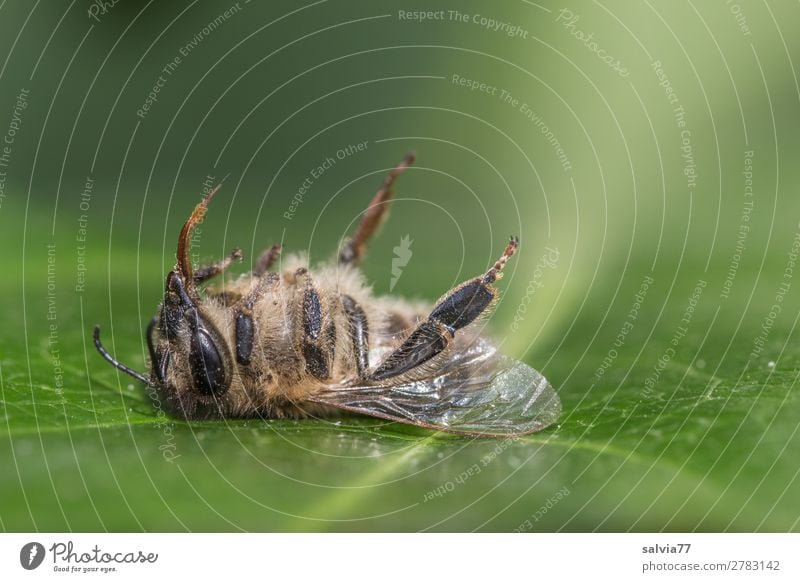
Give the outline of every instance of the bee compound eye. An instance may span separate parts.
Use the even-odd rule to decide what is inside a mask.
[[[226,372],[225,363],[211,335],[205,329],[201,328],[194,331],[191,335],[189,355],[189,361],[193,383],[196,390],[206,396],[221,396],[226,392],[229,386],[229,381]]]

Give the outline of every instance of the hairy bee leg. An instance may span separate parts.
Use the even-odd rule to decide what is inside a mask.
[[[485,274],[463,283],[446,294],[435,306],[429,315],[427,320],[421,323],[414,329],[401,346],[388,356],[369,377],[370,380],[383,380],[403,374],[426,362],[446,349],[458,330],[470,324],[494,302],[498,292],[492,283],[501,277],[501,271],[510,257],[515,253],[519,243],[517,238],[512,237],[503,254]]]
[[[244,365],[249,365],[254,344],[254,340],[256,333],[253,317],[253,309],[258,300],[262,297],[268,288],[278,284],[279,278],[276,273],[269,273],[267,277],[260,278],[254,287],[243,299],[237,309],[235,317],[235,356],[238,363]]]
[[[367,208],[355,234],[345,242],[338,259],[339,264],[359,265],[365,253],[367,241],[371,238],[387,215],[393,193],[393,186],[398,176],[415,161],[415,154],[411,151],[397,166],[388,173],[382,186],[375,195]]]
[[[282,248],[281,244],[275,244],[270,247],[261,253],[252,272],[254,276],[259,277],[263,276],[270,268],[281,254]]]
[[[321,301],[318,293],[305,269],[299,269],[296,274],[296,278],[305,277],[307,282],[303,293],[302,312],[302,320],[303,336],[301,346],[307,370],[311,375],[321,380],[329,378],[330,374],[329,362],[333,360],[333,348],[335,341],[336,330],[332,321],[323,329],[324,320]]]
[[[353,345],[356,363],[357,374],[358,378],[364,378],[369,367],[368,348],[369,350],[368,325],[366,315],[362,308],[348,295],[341,295],[341,302],[350,325],[350,337]]]
[[[320,300],[317,291],[310,285],[304,293],[303,306],[303,330],[304,334],[302,346],[303,355],[306,363],[306,369],[314,376],[319,379],[326,379],[329,375],[329,368],[325,352],[322,346],[322,317]]]
[[[228,256],[215,263],[198,268],[196,272],[193,275],[194,284],[200,284],[205,282],[220,274],[235,261],[240,261],[243,256],[241,249],[235,248]]]
[[[236,359],[239,364],[245,365],[249,365],[254,342],[254,325],[252,313],[245,312],[241,312],[236,315],[235,322],[236,346],[235,344]]]

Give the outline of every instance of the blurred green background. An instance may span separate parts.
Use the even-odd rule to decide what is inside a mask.
[[[6,2],[0,3],[0,225],[3,307],[0,346],[0,522],[1,530],[502,531],[784,531],[800,529],[798,343],[800,200],[798,193],[800,6],[765,2],[457,2],[138,2]],[[391,292],[431,302],[456,283],[485,270],[513,232],[523,243],[502,282],[503,298],[488,327],[507,352],[541,370],[557,389],[565,409],[559,425],[516,442],[471,440],[371,420],[187,423],[160,416],[142,388],[103,363],[91,345],[91,326],[101,322],[108,348],[136,369],[147,369],[142,329],[158,305],[178,233],[206,183],[228,178],[197,238],[199,256],[213,259],[240,245],[248,262],[270,243],[309,252],[312,262],[329,260],[390,167],[413,149],[418,163],[401,177],[391,218],[371,247],[364,270],[376,293],[390,292],[393,249],[409,236],[413,255]],[[328,157],[335,162],[316,177],[288,219],[297,190]],[[338,156],[337,152],[360,142],[363,150]]]

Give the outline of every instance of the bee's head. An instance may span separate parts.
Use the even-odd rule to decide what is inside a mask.
[[[97,349],[106,360],[119,369],[159,390],[177,412],[192,415],[198,407],[212,410],[218,407],[218,399],[226,393],[231,385],[233,364],[229,351],[218,329],[203,311],[201,299],[195,285],[187,244],[193,230],[202,220],[209,202],[218,189],[217,185],[197,206],[183,227],[178,240],[176,268],[167,275],[164,298],[158,315],[147,328],[147,340],[153,367],[149,378],[120,363],[107,352],[99,340],[99,326],[95,328],[94,338]]]
[[[228,348],[219,331],[210,319],[204,315],[198,298],[192,296],[193,285],[187,285],[183,277],[174,270],[167,276],[165,293],[158,320],[159,339],[151,354],[153,362],[153,376],[158,383],[163,385],[180,373],[169,374],[171,365],[188,374],[180,383],[188,386],[193,395],[205,400],[221,397],[230,388],[232,373],[232,361]]]
[[[152,377],[168,392],[175,392],[183,408],[188,403],[183,400],[211,404],[227,392],[231,384],[233,363],[228,348],[219,331],[203,310],[201,299],[195,284],[192,266],[188,253],[188,242],[194,229],[203,219],[209,202],[218,190],[218,185],[202,199],[184,225],[179,236],[176,255],[177,261],[176,268],[167,275],[165,293],[158,320],[159,342],[151,351],[153,366]],[[188,390],[177,391],[174,385],[187,386]]]

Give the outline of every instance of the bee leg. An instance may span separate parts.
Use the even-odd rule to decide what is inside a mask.
[[[368,325],[366,315],[362,308],[348,295],[342,295],[341,300],[345,313],[350,324],[350,337],[353,345],[356,363],[357,374],[358,378],[364,378],[369,367],[368,351],[369,347],[368,343]]]
[[[319,295],[312,283],[307,271],[303,270],[297,277],[306,277],[307,281],[303,295],[302,316],[303,336],[301,346],[306,365],[306,370],[313,376],[321,380],[329,378],[330,374],[329,362],[333,359],[333,347],[335,343],[336,331],[332,320],[325,326],[325,320]]]
[[[491,306],[499,292],[492,284],[501,277],[501,271],[518,246],[518,239],[512,237],[503,254],[485,274],[465,282],[449,292],[439,300],[429,315],[427,320],[419,324],[399,347],[385,359],[368,378],[376,381],[394,377],[407,372],[428,361],[446,349],[458,330],[468,325]]]
[[[366,244],[387,216],[391,200],[393,196],[393,185],[399,175],[414,162],[415,156],[412,151],[387,175],[383,185],[375,195],[366,210],[355,234],[346,241],[338,257],[339,264],[345,264],[357,266],[362,260],[366,250]]]
[[[251,291],[245,296],[236,309],[235,322],[235,356],[238,363],[246,366],[250,364],[256,332],[253,317],[253,310],[255,305],[269,287],[277,284],[280,278],[274,273],[269,273],[267,277],[260,278]]]
[[[243,258],[242,251],[236,247],[230,254],[230,255],[215,263],[198,268],[196,272],[193,275],[194,284],[200,284],[205,282],[220,274],[235,261],[239,261]]]
[[[266,273],[279,256],[282,250],[282,245],[276,244],[263,251],[261,255],[260,255],[252,272],[253,276],[260,277]]]

